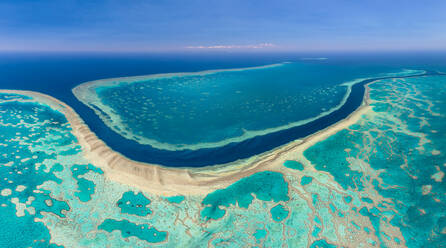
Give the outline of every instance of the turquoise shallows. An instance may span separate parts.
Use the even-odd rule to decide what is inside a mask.
[[[321,239],[316,241],[311,244],[310,248],[335,248],[338,246],[329,243],[325,240]]]
[[[399,243],[408,247],[436,247],[445,242],[446,238],[444,231],[446,226],[442,221],[446,213],[445,180],[437,177],[443,175],[446,162],[445,115],[446,111],[445,92],[446,76],[425,77],[396,80],[382,80],[371,85],[370,98],[375,101],[371,104],[373,109],[354,125],[307,149],[304,154],[318,170],[327,171],[343,188],[362,193],[359,198],[349,196],[344,198],[347,203],[351,202],[358,207],[361,218],[368,218],[373,228],[367,227],[379,243],[384,247],[384,242]],[[398,228],[402,236],[395,237],[389,232],[382,230],[383,223],[389,226]],[[361,192],[366,190],[366,196]]]
[[[20,100],[31,100],[31,97],[13,94],[6,94],[0,93],[0,192],[0,224],[2,228],[2,236],[0,240],[0,247],[59,247],[50,243],[51,235],[44,223],[36,222],[36,218],[44,218],[43,213],[55,216],[61,221],[66,221],[66,211],[70,211],[70,207],[64,199],[56,200],[51,192],[40,188],[44,183],[51,183],[58,186],[64,181],[54,174],[64,171],[64,167],[57,163],[50,163],[60,156],[58,156],[61,146],[69,145],[74,142],[73,136],[69,135],[69,128],[65,126],[66,120],[63,115],[47,106],[34,102],[20,102]],[[27,204],[22,213],[13,203],[14,199],[21,204]],[[20,186],[25,186],[24,190],[16,190]],[[52,202],[49,206],[44,202]],[[5,194],[6,190],[11,193]]]
[[[79,145],[63,115],[47,106],[37,104],[31,100],[0,100],[0,222],[3,227],[0,247],[54,247],[58,245],[68,247],[199,247],[208,245],[218,247],[351,247],[351,236],[358,247],[442,247],[445,239],[446,221],[445,169],[446,165],[446,114],[446,77],[428,77],[382,80],[370,86],[371,108],[354,125],[308,148],[310,155],[319,155],[307,159],[314,168],[306,167],[305,173],[288,169],[279,164],[277,169],[284,172],[260,172],[234,182],[229,186],[206,195],[185,195],[180,204],[176,203],[178,199],[169,200],[156,194],[145,192],[152,215],[124,214],[116,202],[136,197],[137,190],[109,179],[80,151]],[[95,192],[90,192],[80,183],[80,179],[91,181]],[[303,175],[314,178],[312,183],[302,187],[301,180]],[[206,216],[214,216],[220,209],[222,218],[217,221],[207,221]],[[282,207],[290,213],[280,222],[274,221],[274,216],[286,216]],[[300,153],[285,155],[303,161]],[[78,196],[80,190],[89,196],[88,201]]]
[[[303,176],[301,180],[301,185],[304,186],[311,183],[313,179],[314,178],[307,176]]]
[[[358,225],[353,221],[349,222],[358,230],[359,230],[362,228]]]
[[[226,212],[222,207],[228,207],[231,205],[237,205],[241,208],[248,208],[251,203],[254,199],[253,195],[255,195],[257,199],[264,201],[272,201],[276,202],[289,200],[288,191],[288,184],[280,172],[265,171],[263,172],[259,172],[248,177],[241,179],[228,187],[224,189],[217,190],[209,194],[203,199],[202,204],[205,208],[201,211],[201,215],[206,221],[211,219],[216,220],[222,218]]]
[[[97,228],[108,232],[112,232],[115,230],[120,230],[122,237],[126,238],[133,236],[150,243],[159,243],[167,240],[168,232],[163,231],[159,231],[153,227],[147,224],[138,225],[127,220],[121,220],[107,219]]]
[[[103,174],[103,171],[99,168],[90,164],[86,165],[75,165],[71,167],[71,169],[74,178],[80,178],[78,177],[84,175],[89,171],[100,174]]]
[[[75,165],[71,167],[72,174],[74,179],[77,180],[78,187],[78,191],[74,194],[82,201],[85,202],[91,200],[92,193],[93,195],[95,191],[95,186],[94,182],[91,181],[81,177],[83,175],[90,171],[95,172],[93,173],[103,174],[102,170],[90,164],[86,165]]]
[[[176,196],[166,197],[164,198],[171,203],[175,203],[178,204],[184,201],[185,197],[180,195]]]
[[[348,130],[342,130],[335,135],[330,137],[325,140],[314,145],[309,148],[304,152],[304,156],[315,164],[315,169],[323,171],[328,171],[344,189],[352,188],[359,191],[363,189],[363,185],[360,179],[363,175],[362,171],[353,170],[352,171],[346,158],[347,153],[343,150],[340,150],[340,147],[351,149],[354,145],[352,143],[353,139],[362,139],[362,134],[356,132],[350,135]],[[349,156],[356,156],[357,151],[353,148]],[[320,155],[324,153],[324,157]]]
[[[312,194],[312,203],[313,205],[317,205],[319,202],[319,198],[317,194]]]
[[[361,201],[372,204],[373,202],[373,200],[368,197],[363,197],[362,196]]]
[[[257,243],[260,243],[260,240],[265,238],[267,234],[267,231],[264,229],[257,229],[253,235],[255,238]]]
[[[322,229],[318,226],[314,226],[314,228],[312,232],[312,236],[314,237],[318,237],[321,230]]]
[[[152,213],[151,209],[147,206],[152,202],[148,199],[140,192],[136,194],[132,191],[127,191],[122,195],[121,199],[117,202],[117,206],[121,209],[121,213],[125,213],[130,214],[141,216],[145,216]]]
[[[303,164],[297,161],[292,160],[288,160],[286,161],[285,161],[283,165],[288,168],[302,171],[303,169],[304,171],[304,167]]]
[[[351,203],[353,199],[351,196],[345,196],[344,199],[346,203]]]
[[[272,208],[271,208],[270,212],[273,220],[277,222],[280,222],[287,218],[289,214],[290,210],[281,204],[279,204]]]
[[[95,185],[92,181],[84,179],[85,178],[79,178],[77,179],[78,187],[78,191],[74,194],[83,202],[85,202],[91,200],[92,193],[93,195],[94,193]]]
[[[322,224],[322,223],[319,217],[317,216],[315,216],[314,221],[315,222],[320,225]]]

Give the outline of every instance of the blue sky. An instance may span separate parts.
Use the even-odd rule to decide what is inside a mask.
[[[359,50],[446,50],[446,0],[440,0],[306,0],[168,0],[87,0],[83,1],[69,0],[0,0],[0,50],[41,50],[154,51],[177,50],[255,50],[272,51]]]

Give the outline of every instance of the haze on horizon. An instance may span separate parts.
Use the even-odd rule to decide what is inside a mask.
[[[0,4],[0,50],[7,51],[199,51],[232,50],[279,51],[356,50],[446,50],[446,0],[423,1],[383,0],[366,0],[362,1],[344,0],[317,0],[313,1],[293,0],[270,1],[266,0],[191,0],[187,1],[173,0],[135,0],[131,1],[103,0],[80,1],[74,0],[2,0]]]

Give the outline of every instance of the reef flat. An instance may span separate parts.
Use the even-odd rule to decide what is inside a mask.
[[[368,85],[363,106],[346,119],[301,141],[297,141],[248,162],[218,168],[188,169],[174,169],[135,163],[112,151],[96,138],[69,107],[53,98],[33,92],[15,91],[1,91],[0,96],[0,143],[3,153],[0,159],[1,189],[0,204],[1,224],[8,227],[3,230],[0,246],[27,247],[63,246],[68,247],[198,247],[274,247],[284,245],[291,247],[440,247],[446,241],[446,214],[444,173],[446,166],[445,148],[446,94],[444,76],[427,76],[413,78],[380,80]]]

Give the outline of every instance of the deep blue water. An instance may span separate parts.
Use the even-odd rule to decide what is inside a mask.
[[[84,120],[93,132],[113,149],[134,160],[160,164],[168,166],[202,166],[230,162],[264,152],[317,131],[343,118],[356,109],[362,98],[364,87],[360,84],[353,86],[353,93],[346,104],[334,115],[327,116],[313,123],[267,135],[257,137],[238,143],[232,143],[220,148],[201,149],[194,151],[170,151],[155,149],[147,145],[143,145],[124,138],[105,126],[92,110],[78,101],[71,92],[72,88],[83,82],[104,78],[140,75],[159,73],[197,71],[213,69],[248,67],[277,63],[285,61],[297,61],[303,57],[329,57],[326,61],[308,61],[304,63],[338,65],[349,67],[353,70],[368,70],[372,68],[382,68],[383,72],[390,70],[403,69],[417,69],[440,70],[445,68],[446,62],[446,53],[377,54],[262,54],[208,54],[204,55],[188,54],[161,54],[147,55],[125,54],[39,54],[9,53],[0,55],[0,88],[7,89],[33,90],[54,96],[70,105]]]

